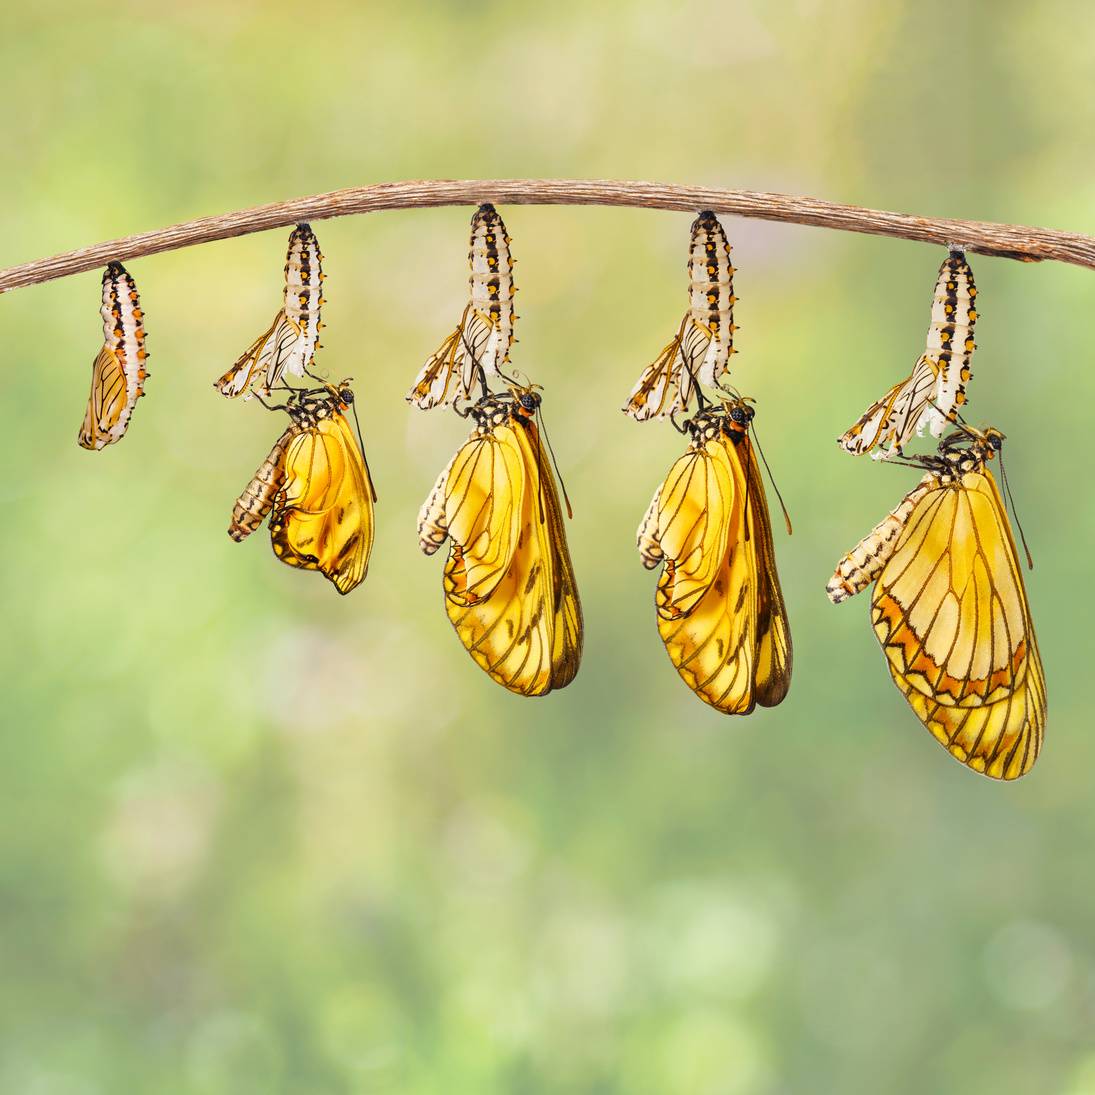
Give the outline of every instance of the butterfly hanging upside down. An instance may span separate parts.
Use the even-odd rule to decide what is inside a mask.
[[[422,508],[418,520],[420,547],[425,554],[434,554],[448,537],[452,545],[442,580],[448,617],[471,656],[493,679],[511,691],[528,696],[540,696],[571,683],[579,667],[583,638],[582,613],[566,542],[555,484],[534,418],[541,399],[532,389],[512,386],[508,394],[485,396],[468,410],[477,427],[441,475]]]
[[[111,262],[103,274],[101,311],[104,327],[104,344],[94,363],[91,392],[83,423],[77,440],[80,446],[90,450],[99,450],[119,440],[125,434],[137,399],[144,394],[143,385],[148,375],[144,367],[147,356],[142,310],[134,281],[120,263]]]
[[[338,388],[329,385],[312,391],[294,390],[283,407],[292,420],[234,506],[229,532],[233,540],[243,541],[270,512],[270,533],[274,555],[290,566],[321,571],[343,595],[353,590],[366,575],[374,534],[373,504],[376,500],[364,455],[343,410],[353,402],[353,394],[345,380]]]
[[[775,564],[771,527],[762,483],[748,431],[754,410],[744,398],[724,399],[722,409],[702,409],[687,424],[692,441],[654,496],[637,534],[640,559],[648,569],[666,561],[655,595],[658,629],[670,658],[685,683],[705,702],[726,714],[749,714],[757,703],[773,707],[783,700],[789,688],[792,665],[791,636]]]
[[[320,327],[320,307],[325,302],[321,295],[321,284],[325,276],[321,271],[322,256],[315,236],[308,224],[300,224],[290,235],[285,268],[285,285],[283,305],[269,330],[262,334],[213,386],[226,397],[234,398],[245,392],[254,379],[256,391],[266,396],[279,384],[286,372],[302,377],[313,363]]]
[[[834,604],[849,598],[877,579],[871,601],[872,624],[893,679],[918,718],[957,759],[988,777],[1009,780],[1024,775],[1035,762],[1043,741],[1047,706],[1045,680],[1015,545],[999,491],[987,464],[1000,450],[1004,435],[994,428],[979,430],[964,426],[941,442],[937,455],[915,458],[927,471],[919,485],[858,545],[842,558],[826,589]]]

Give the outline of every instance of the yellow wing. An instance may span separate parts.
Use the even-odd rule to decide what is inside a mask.
[[[365,578],[374,535],[373,491],[362,453],[344,414],[336,406],[329,415],[300,430],[286,445],[284,457],[284,483],[276,495],[270,522],[272,547],[279,559],[291,566],[321,571],[343,595],[349,592]]]
[[[928,730],[963,763],[993,778],[1012,779],[1024,774],[1034,762],[1042,744],[1046,712],[1045,681],[1015,546],[995,480],[986,468],[926,491],[914,505],[872,594],[872,622],[894,680]]]
[[[770,522],[762,483],[747,433],[747,418],[733,425],[728,417],[707,415],[686,455],[678,461],[655,496],[638,532],[640,558],[650,568],[664,555],[666,564],[655,595],[658,629],[670,657],[682,678],[703,701],[728,714],[750,714],[756,703],[775,707],[788,693],[793,653],[787,616],[776,570]]]
[[[789,624],[776,568],[771,524],[763,484],[749,438],[745,436],[737,443],[746,464],[748,525],[746,529],[756,555],[757,607],[756,642],[757,651],[754,675],[757,702],[764,707],[776,706],[785,698],[790,684],[793,656]]]
[[[306,340],[302,336],[301,328],[281,310],[269,330],[261,335],[214,385],[219,392],[229,398],[236,398],[246,389],[254,377],[264,373],[259,390],[266,394],[279,382],[287,368],[300,375],[302,371]]]
[[[433,551],[447,533],[452,542],[443,582],[447,615],[474,660],[497,682],[520,695],[538,696],[569,684],[578,670],[583,640],[583,622],[574,575],[561,522],[558,496],[535,424],[512,415],[508,422],[480,432],[461,448],[425,505],[420,520],[423,550]],[[443,490],[443,513],[438,498]]]
[[[94,363],[91,391],[82,427],[78,437],[79,445],[90,450],[98,450],[109,444],[117,441],[124,434],[128,421],[127,379],[122,364],[114,353],[104,346],[100,351]]]

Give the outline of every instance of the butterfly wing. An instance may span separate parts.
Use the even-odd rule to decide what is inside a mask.
[[[574,577],[561,524],[558,499],[534,425],[514,421],[472,438],[458,453],[445,478],[445,510],[443,520],[428,500],[423,512],[431,529],[446,530],[453,542],[444,577],[446,609],[453,626],[476,662],[499,684],[523,695],[541,695],[570,683],[578,668],[582,644],[582,618]]]
[[[124,434],[128,419],[127,379],[122,364],[114,353],[105,346],[100,350],[94,363],[91,390],[84,420],[78,437],[79,444],[86,449],[98,450],[118,440]]]
[[[744,459],[747,481],[748,538],[756,558],[757,615],[756,632],[756,659],[754,674],[757,702],[763,706],[776,706],[785,698],[790,684],[793,656],[789,623],[776,568],[771,524],[763,484],[750,440],[746,435],[738,444],[739,453]]]
[[[967,472],[961,479],[926,491],[915,503],[872,594],[872,623],[896,684],[929,730],[961,761],[988,776],[1009,779],[1022,775],[1036,759],[1044,731],[1046,700],[1044,677],[1015,546],[996,484],[989,470]]]
[[[656,591],[658,629],[669,656],[681,677],[702,700],[727,714],[748,714],[755,705],[757,598],[758,587],[755,551],[745,535],[747,478],[734,446],[722,437],[694,447],[675,464],[661,490],[657,539],[667,561]]]
[[[290,566],[321,571],[343,595],[351,591],[366,575],[374,534],[373,492],[362,453],[345,416],[338,410],[299,432],[287,444],[284,460],[285,480],[276,496],[270,522],[271,541],[276,556]]]

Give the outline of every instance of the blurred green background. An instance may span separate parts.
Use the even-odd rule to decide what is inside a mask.
[[[1090,695],[1095,274],[972,257],[981,297],[969,416],[1008,433],[1007,468],[1037,567],[1027,580],[1051,694],[1047,746],[1032,775],[1012,786],[971,774],[929,738],[889,680],[861,598],[834,609],[823,593],[834,563],[917,481],[916,471],[845,457],[833,441],[921,352],[941,247],[724,218],[739,274],[734,382],[757,399],[759,434],[796,526],[776,546],[795,639],[795,681],[784,705],[740,720],[717,715],[690,694],[669,663],[653,626],[653,577],[638,564],[634,528],[683,443],[668,424],[635,425],[618,410],[638,374],[674,333],[686,306],[688,216],[641,210],[501,207],[517,261],[517,366],[544,385],[548,428],[577,513],[567,529],[587,619],[585,662],[573,686],[538,702],[508,695],[474,666],[444,618],[440,562],[417,551],[416,510],[468,427],[448,414],[411,411],[403,397],[423,359],[449,334],[466,298],[469,208],[391,213],[314,224],[326,258],[323,369],[353,378],[380,503],[370,577],[351,597],[275,561],[264,530],[239,547],[225,535],[231,505],[283,427],[257,405],[225,402],[210,385],[271,320],[280,302],[287,229],[131,262],[146,312],[151,376],[123,443],[92,454],[75,445],[101,332],[98,272],[3,296],[0,681],[0,1093],[26,1095],[310,1093],[732,1095],[915,1093],[1090,1095],[1095,1091],[1095,752]],[[564,0],[548,5],[403,0],[399,3],[7,1],[0,12],[2,266],[179,221],[351,185],[412,178],[615,177],[772,190],[931,215],[1095,231],[1095,6],[1082,0]]]

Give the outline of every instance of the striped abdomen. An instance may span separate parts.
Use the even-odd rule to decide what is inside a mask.
[[[275,496],[285,480],[285,455],[288,444],[301,428],[294,421],[276,442],[265,460],[235,503],[228,532],[233,541],[240,542],[253,532],[260,524],[272,507]]]

